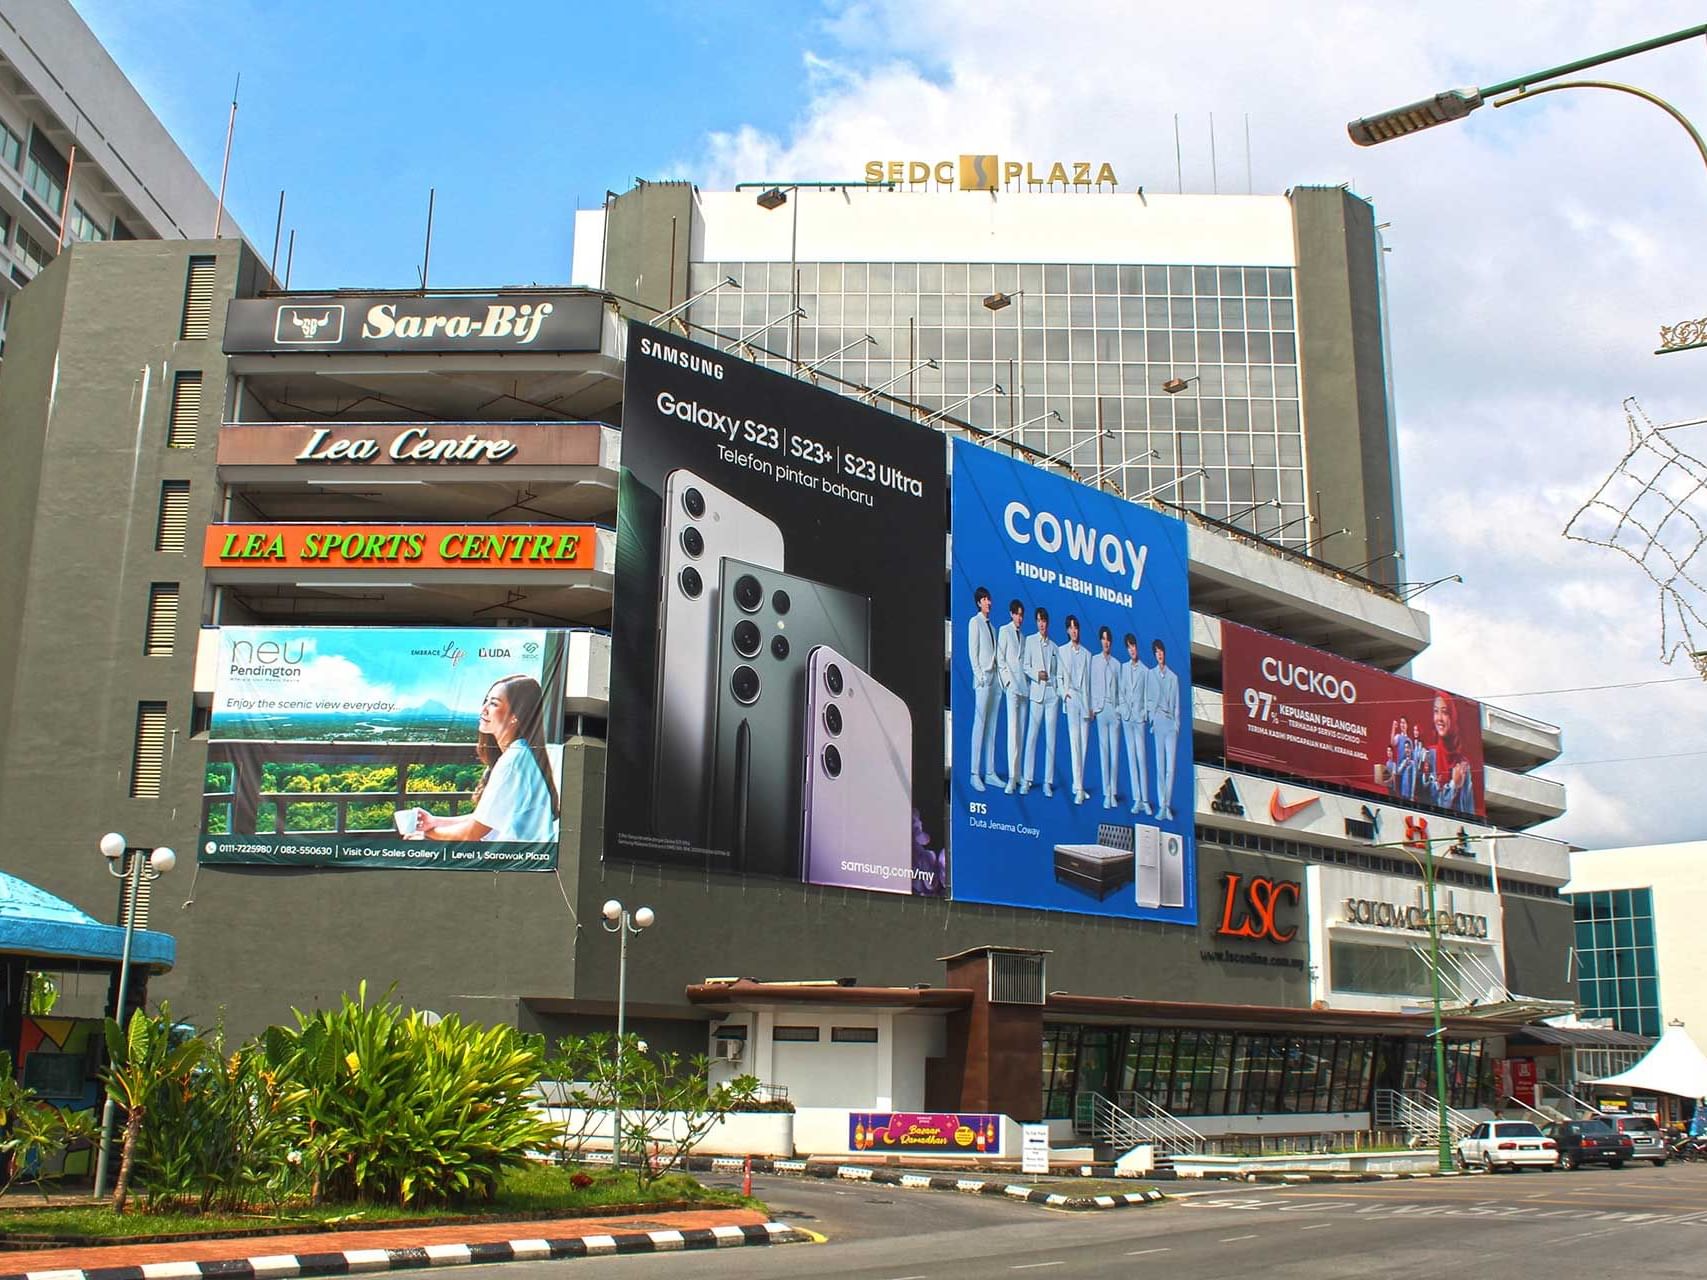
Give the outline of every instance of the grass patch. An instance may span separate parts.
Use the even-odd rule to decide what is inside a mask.
[[[675,1205],[764,1209],[762,1202],[725,1189],[707,1187],[685,1173],[665,1174],[642,1189],[635,1175],[606,1168],[568,1169],[532,1163],[505,1172],[493,1201],[462,1206],[405,1208],[385,1204],[288,1206],[278,1215],[262,1209],[250,1214],[198,1213],[179,1204],[147,1206],[137,1199],[122,1217],[106,1206],[78,1205],[10,1208],[0,1201],[0,1240],[8,1236],[65,1240],[164,1239],[271,1232],[349,1229],[399,1224],[449,1224],[461,1221],[571,1217],[621,1206],[656,1207]],[[591,1178],[589,1186],[575,1187],[571,1181],[579,1173]]]
[[[1118,1196],[1156,1190],[1153,1185],[1136,1179],[1102,1179],[1078,1177],[1060,1178],[1021,1178],[1017,1180],[1017,1185],[1031,1186],[1039,1190],[1072,1198],[1088,1198],[1101,1195]]]

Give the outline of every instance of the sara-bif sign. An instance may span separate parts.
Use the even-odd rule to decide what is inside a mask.
[[[463,351],[563,353],[600,350],[604,304],[602,295],[584,292],[558,294],[468,295],[293,295],[287,298],[234,299],[229,305],[222,349],[228,354],[333,351],[445,353]]]

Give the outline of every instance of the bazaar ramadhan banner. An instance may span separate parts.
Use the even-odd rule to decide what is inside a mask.
[[[1257,630],[1222,622],[1222,668],[1226,758],[1385,797],[1400,805],[1427,805],[1469,815],[1485,815],[1480,703]]]
[[[218,679],[212,710],[200,856],[204,863],[479,870],[550,870],[557,861],[564,633],[531,629],[228,627],[221,630]]]

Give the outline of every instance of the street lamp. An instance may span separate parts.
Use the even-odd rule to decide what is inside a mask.
[[[1058,411],[1050,409],[1034,417],[999,431],[988,434],[981,439],[980,444],[990,444],[1022,431],[1031,426],[1048,418],[1052,418],[1057,422],[1065,421]]]
[[[805,374],[813,371],[856,346],[864,344],[878,345],[876,338],[869,334],[865,334],[860,337],[843,345],[834,351],[807,364],[801,365],[797,368],[797,373]]]
[[[790,193],[797,193],[804,189],[844,189],[852,187],[878,187],[891,190],[896,184],[888,182],[869,183],[862,179],[779,183],[765,182],[736,184],[736,191],[757,187],[761,189],[754,202],[767,213],[788,204],[791,208],[790,275],[791,304],[794,314],[788,358],[797,361],[799,344],[799,319],[805,316],[800,309],[798,278],[798,246],[799,200],[790,201]]]
[[[1623,86],[1601,82],[1552,86],[1544,90],[1531,90],[1532,85],[1578,71],[1707,34],[1707,25],[1700,25],[1649,40],[1487,86],[1451,89],[1410,105],[1384,111],[1349,123],[1346,128],[1352,141],[1361,146],[1370,146],[1464,118],[1498,94],[1518,91],[1512,102],[1537,93],[1565,87],[1600,87],[1633,93],[1662,107],[1685,126],[1707,160],[1707,150],[1693,128],[1676,110],[1649,94]]]
[[[1118,471],[1124,471],[1150,459],[1160,459],[1160,454],[1154,448],[1134,458],[1126,459],[1111,465],[1099,471],[1085,482],[1093,486],[1099,486],[1106,477]]]
[[[628,939],[631,934],[637,935],[655,922],[655,914],[650,907],[642,907],[630,914],[619,900],[612,899],[605,902],[602,908],[602,925],[607,932],[618,933],[620,940],[617,1014],[617,1036],[615,1054],[615,1084],[613,1092],[613,1129],[612,1156],[613,1170],[621,1167],[622,1106],[622,1073],[625,1030],[626,981]]]
[[[123,835],[114,831],[101,836],[99,847],[110,875],[125,882],[124,932],[114,1019],[123,1027],[125,1005],[127,1000],[131,950],[141,885],[171,871],[176,863],[176,853],[168,847],[157,847],[145,856],[140,849],[132,854]],[[116,1107],[110,1090],[105,1093],[93,1194],[97,1200],[105,1196]]]
[[[1131,500],[1135,502],[1146,500],[1193,477],[1206,477],[1208,473],[1204,468],[1197,468],[1154,487],[1135,497]]]
[[[1063,460],[1081,447],[1096,440],[1099,436],[1093,435],[1085,437],[1061,450],[1038,461],[1037,465],[1044,466]]]
[[[866,389],[860,393],[859,398],[872,403],[877,396],[890,387],[904,380],[920,370],[927,368],[935,369],[940,368],[934,358],[927,358],[896,376],[876,387]]]
[[[725,276],[721,281],[693,295],[681,303],[655,315],[651,323],[658,327],[663,327],[701,299],[726,287],[741,288],[740,284],[733,276]]]
[[[998,383],[972,393],[938,410],[921,420],[920,425],[928,425],[945,416],[954,409],[961,407],[984,395],[992,393],[999,395],[1003,394],[1003,389]]]
[[[1446,582],[1454,582],[1462,585],[1463,580],[1460,574],[1452,574],[1424,583],[1398,583],[1395,589],[1401,592],[1403,601],[1407,602],[1416,596],[1436,586]]]
[[[1187,378],[1171,377],[1161,383],[1161,390],[1170,396],[1179,394],[1186,390],[1187,386],[1192,382],[1200,380],[1200,375],[1193,375]]]

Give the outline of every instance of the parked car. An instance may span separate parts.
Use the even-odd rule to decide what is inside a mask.
[[[1557,1145],[1559,1165],[1566,1169],[1575,1169],[1586,1163],[1601,1163],[1617,1169],[1634,1157],[1634,1143],[1629,1135],[1621,1133],[1605,1120],[1582,1120],[1559,1123],[1549,1127],[1547,1134]]]
[[[1664,1165],[1670,1153],[1665,1133],[1655,1118],[1649,1115],[1630,1114],[1626,1115],[1607,1115],[1602,1117],[1621,1133],[1630,1136],[1633,1142],[1634,1158],[1653,1161],[1657,1167]]]
[[[1525,1167],[1553,1168],[1559,1159],[1556,1144],[1533,1123],[1525,1121],[1494,1121],[1480,1124],[1458,1143],[1457,1153],[1459,1168],[1479,1167],[1491,1172],[1505,1169],[1520,1170]]]

